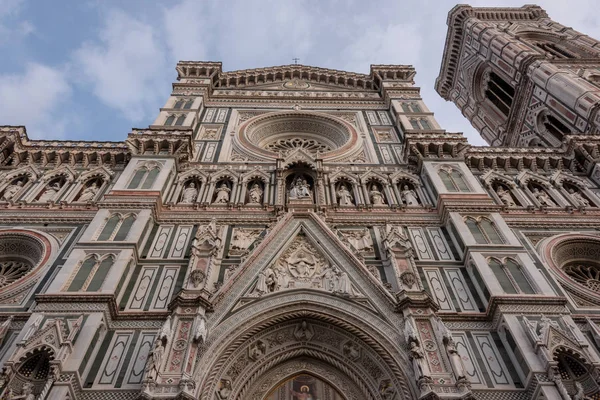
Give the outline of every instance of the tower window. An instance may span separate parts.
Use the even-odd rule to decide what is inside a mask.
[[[542,122],[548,133],[549,133],[555,138],[561,142],[563,137],[566,133],[569,133],[569,128],[566,126],[559,120],[551,114],[544,114]]]
[[[490,72],[485,93],[486,98],[501,112],[506,116],[508,116],[510,111],[515,92],[513,88],[498,75],[494,72]]]
[[[440,169],[438,173],[444,185],[449,192],[469,192],[470,190],[463,176],[460,172],[453,168],[449,168],[445,169]]]
[[[504,242],[498,231],[496,227],[489,219],[485,218],[480,218],[476,219],[472,217],[469,217],[464,220],[466,224],[474,238],[477,244],[486,244],[490,243],[495,244],[503,244]]]
[[[114,260],[112,255],[99,259],[95,256],[91,256],[83,262],[70,283],[67,290],[71,292],[76,291],[98,291],[104,282],[113,264]]]
[[[564,48],[554,43],[542,42],[538,42],[533,44],[537,47],[543,51],[552,58],[565,59],[578,58],[576,55],[568,51]]]

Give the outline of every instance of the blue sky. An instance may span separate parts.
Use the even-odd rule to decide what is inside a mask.
[[[416,84],[421,86],[424,99],[443,127],[451,132],[464,132],[472,144],[485,144],[452,104],[441,99],[432,88],[438,73],[445,38],[447,12],[457,3],[445,0],[381,0],[377,2],[329,0],[255,0],[208,1],[188,0],[155,1],[135,0],[120,1],[98,0],[0,0],[0,125],[26,125],[30,139],[124,140],[132,127],[147,127],[154,119],[170,93],[172,82],[176,79],[175,65],[178,60],[199,60],[222,61],[224,71],[288,64],[297,56],[302,64],[367,73],[371,64],[413,64],[417,70]],[[538,1],[556,20],[593,37],[600,38],[596,0]],[[522,1],[479,1],[470,2],[475,6],[522,6]]]

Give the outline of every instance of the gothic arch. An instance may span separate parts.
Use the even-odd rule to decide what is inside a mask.
[[[232,399],[252,399],[259,387],[257,383],[273,375],[273,371],[284,365],[303,361],[308,364],[326,366],[332,373],[352,382],[352,386],[361,390],[354,396],[348,396],[348,399],[381,399],[379,388],[384,380],[389,380],[401,398],[410,399],[419,397],[404,368],[409,365],[407,355],[400,347],[403,341],[388,321],[350,301],[304,289],[279,293],[253,303],[242,311],[245,315],[243,319],[233,318],[226,319],[212,330],[203,353],[210,360],[200,363],[194,375],[205,378],[203,382],[199,382],[197,394],[201,400],[212,399],[222,380],[231,382]],[[309,333],[303,336],[300,332],[305,322]],[[303,369],[290,371],[286,376],[302,373]],[[356,352],[349,354],[348,346],[355,346]],[[319,378],[327,379],[319,373]],[[272,390],[272,385],[265,390]]]

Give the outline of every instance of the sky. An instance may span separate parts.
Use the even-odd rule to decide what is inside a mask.
[[[363,0],[171,0],[167,1],[123,0],[0,0],[0,125],[25,125],[30,139],[95,140],[123,141],[132,128],[143,128],[152,123],[171,92],[171,85],[176,79],[175,66],[178,60],[222,61],[224,71],[291,64],[296,56],[301,64],[369,74],[370,64],[409,64],[417,68],[416,85],[421,87],[422,97],[443,128],[451,132],[464,132],[472,145],[486,144],[453,104],[443,100],[434,90],[434,83],[439,71],[447,29],[446,23],[447,13],[457,3],[445,0],[381,0],[374,2]],[[600,20],[597,16],[598,0],[545,0],[537,2],[557,21],[596,38],[600,38]],[[471,0],[472,6],[521,6],[528,1],[497,0],[493,1]]]

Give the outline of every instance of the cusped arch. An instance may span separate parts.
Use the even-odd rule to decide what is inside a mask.
[[[212,400],[222,380],[231,381],[232,399],[246,399],[257,381],[268,371],[284,363],[308,358],[318,363],[324,363],[332,369],[348,377],[360,391],[363,399],[381,399],[378,390],[382,380],[389,379],[401,399],[417,398],[415,386],[411,384],[405,369],[409,362],[407,355],[401,348],[403,340],[390,322],[363,307],[335,296],[305,289],[297,289],[276,294],[244,306],[244,318],[227,318],[212,328],[204,352],[205,360],[199,363],[195,375],[203,380],[199,382],[197,395],[204,400]],[[345,355],[343,345],[348,342],[360,347],[360,360]],[[311,335],[302,336],[295,333],[305,322]],[[240,359],[248,359],[250,354],[256,357],[247,365],[235,364]]]

